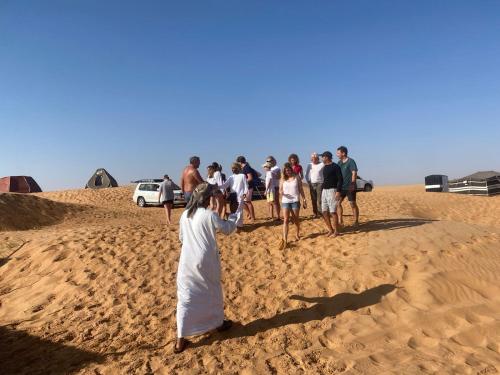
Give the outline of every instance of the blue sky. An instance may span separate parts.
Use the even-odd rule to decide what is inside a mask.
[[[471,1],[209,1],[0,1],[0,175],[32,175],[45,190],[83,187],[96,168],[105,167],[122,185],[135,178],[157,177],[169,172],[176,182],[190,155],[200,155],[203,170],[208,163],[219,160],[226,168],[241,153],[257,168],[268,154],[274,154],[281,164],[290,152],[298,153],[305,165],[311,151],[335,150],[339,145],[347,145],[363,176],[381,184],[423,183],[425,174],[443,173],[455,178],[479,170],[500,169],[500,2],[495,0]]]

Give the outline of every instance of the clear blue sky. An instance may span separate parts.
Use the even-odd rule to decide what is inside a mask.
[[[373,179],[376,184],[422,183],[425,174],[444,173],[453,178],[479,170],[500,169],[500,0],[464,1],[247,1],[22,1],[0,0],[0,175],[32,175],[45,190],[83,187],[96,168],[105,167],[122,184],[136,178],[157,177],[169,172],[176,182],[190,155],[200,155],[204,175],[207,163],[218,160],[227,168],[238,154],[246,155],[252,165],[259,167],[269,153],[275,155],[281,164],[290,152],[298,153],[305,165],[311,151],[335,150],[339,145],[347,145],[363,177]]]

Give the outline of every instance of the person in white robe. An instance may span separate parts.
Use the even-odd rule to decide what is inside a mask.
[[[231,192],[237,193],[236,194],[238,205],[236,213],[237,219],[237,223],[238,228],[243,227],[243,210],[244,208],[246,195],[249,193],[248,184],[246,177],[241,171],[241,166],[237,163],[233,163],[231,168],[233,173],[232,175],[228,177],[226,181],[219,187],[224,190],[230,188]]]
[[[217,213],[209,209],[210,199],[218,187],[205,182],[198,185],[195,189],[190,203],[181,216],[179,236],[182,245],[177,275],[177,308],[176,312],[177,328],[177,341],[174,348],[175,353],[182,352],[189,342],[186,337],[202,334],[214,329],[223,330],[230,328],[232,322],[224,319],[224,311],[219,251],[216,240],[216,231],[228,235],[236,230],[236,215],[231,215],[227,221],[220,218]]]

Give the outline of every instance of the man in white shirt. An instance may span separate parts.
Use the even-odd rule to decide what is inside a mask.
[[[322,194],[323,174],[323,170],[324,164],[320,162],[318,154],[315,151],[311,156],[311,163],[308,164],[306,171],[305,179],[309,185],[311,197],[313,212],[315,218],[321,217],[321,198]]]

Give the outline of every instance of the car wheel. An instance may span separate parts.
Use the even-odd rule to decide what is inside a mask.
[[[137,205],[140,207],[144,207],[146,206],[146,202],[144,198],[143,197],[139,197],[137,200]]]
[[[368,184],[365,184],[364,189],[365,192],[371,192],[373,188],[372,185]]]

